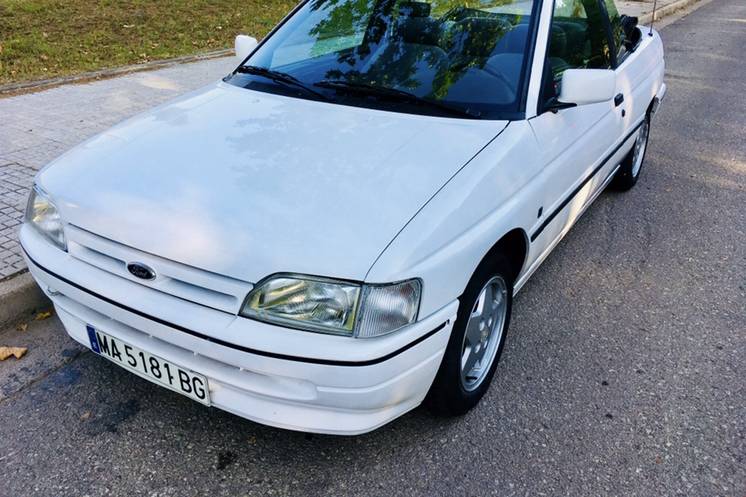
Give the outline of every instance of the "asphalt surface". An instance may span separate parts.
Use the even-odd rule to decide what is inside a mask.
[[[152,495],[157,496],[236,495],[715,495],[746,496],[746,130],[746,2],[715,0],[662,30],[667,53],[668,99],[655,120],[643,178],[630,193],[604,193],[518,296],[506,349],[491,389],[478,408],[460,419],[437,419],[421,408],[369,435],[348,438],[302,434],[265,427],[201,405],[135,377],[73,344],[55,319],[30,323],[29,330],[0,332],[0,342],[30,342],[35,345],[23,360],[0,363],[0,496]]]

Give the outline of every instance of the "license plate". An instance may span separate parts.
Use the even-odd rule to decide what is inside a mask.
[[[209,406],[210,404],[208,385],[207,379],[203,376],[185,369],[102,332],[89,325],[87,330],[92,350],[122,367],[155,383],[182,394],[196,401]]]

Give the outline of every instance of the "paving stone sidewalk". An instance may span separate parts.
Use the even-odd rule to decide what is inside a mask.
[[[82,84],[70,84],[35,93],[0,99],[0,280],[25,269],[17,241],[17,232],[22,220],[27,194],[36,172],[50,161],[86,139],[129,117],[183,93],[200,87],[220,78],[231,70],[234,63],[232,56],[200,61],[148,72],[141,72],[111,79]],[[652,1],[636,1],[616,0],[619,11],[629,15],[643,16],[652,10]],[[676,2],[678,0],[658,0],[658,10]]]
[[[0,99],[0,281],[26,268],[17,241],[17,232],[22,220],[29,188],[37,171],[58,156],[88,138],[133,115],[179,95],[217,80],[229,72],[234,62],[232,57],[203,61],[84,84],[62,86],[41,92]]]

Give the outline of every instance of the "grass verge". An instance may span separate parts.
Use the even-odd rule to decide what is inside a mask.
[[[194,54],[230,47],[236,34],[243,33],[261,38],[296,4],[290,0],[146,0],[0,0],[0,85],[77,74],[85,72]]]

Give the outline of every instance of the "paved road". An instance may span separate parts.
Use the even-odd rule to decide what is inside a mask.
[[[29,331],[0,334],[7,341],[58,333],[50,344],[37,346],[24,361],[0,364],[0,428],[0,496],[119,495],[521,495],[746,495],[746,105],[745,90],[746,4],[735,0],[716,0],[662,31],[667,49],[669,96],[656,121],[642,182],[629,194],[604,194],[520,294],[505,354],[490,392],[475,411],[457,420],[441,420],[420,409],[369,435],[353,438],[312,436],[264,427],[200,405],[147,383],[80,349],[63,337],[57,320],[32,323]]]

